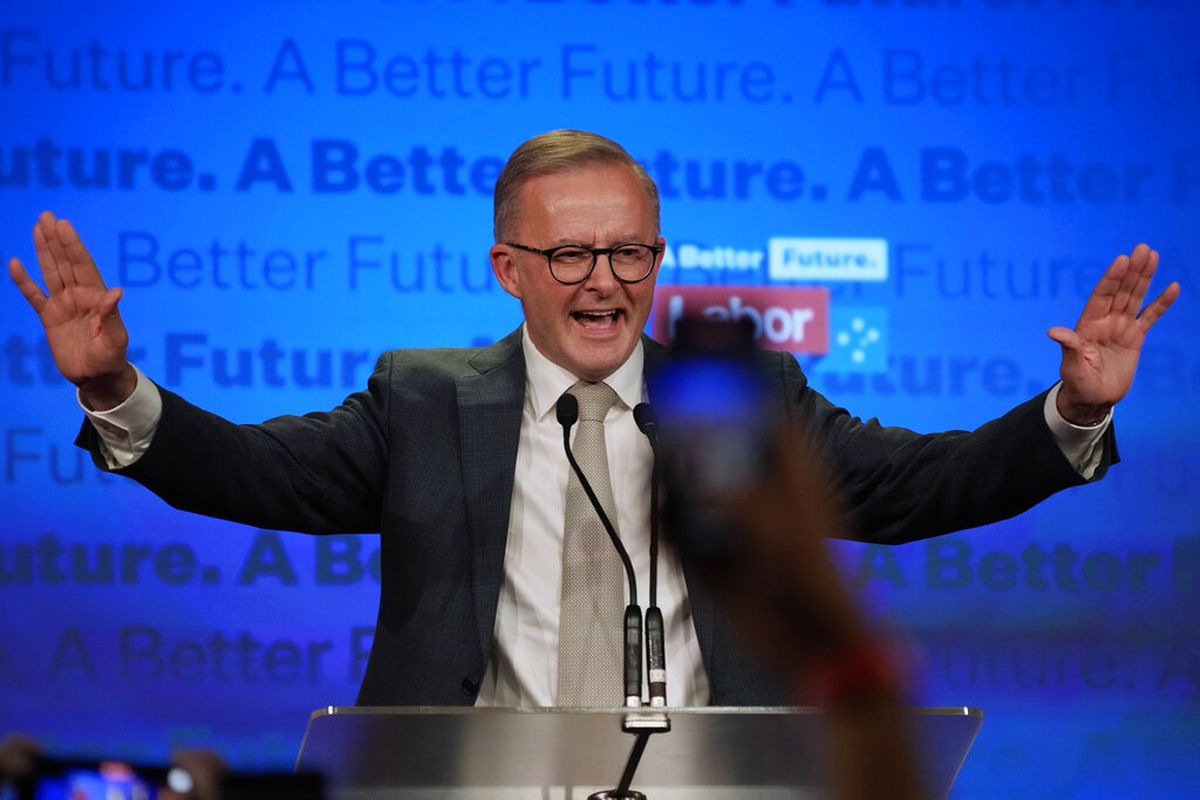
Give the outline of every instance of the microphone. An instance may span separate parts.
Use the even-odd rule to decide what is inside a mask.
[[[657,588],[659,499],[658,434],[657,416],[650,404],[643,402],[634,407],[633,412],[636,425],[649,441],[653,455],[651,483],[650,522],[650,576],[649,601],[646,616],[647,675],[650,705],[656,707],[666,707],[665,630],[663,615],[657,604]]]
[[[649,439],[652,448],[657,449],[657,433],[658,429],[657,414],[649,403],[643,402],[635,406],[633,410],[633,414],[635,422],[640,431]]]
[[[570,429],[578,419],[578,399],[572,394],[568,392],[562,395],[557,402],[555,407],[557,420],[568,435]]]
[[[636,578],[630,558],[613,525],[580,466],[577,462],[570,447],[570,429],[578,419],[578,399],[567,391],[556,402],[556,417],[563,429],[563,446],[567,459],[622,561],[628,581],[630,600],[624,615],[624,682],[625,704],[628,708],[641,706],[641,672],[642,616],[637,601]]]

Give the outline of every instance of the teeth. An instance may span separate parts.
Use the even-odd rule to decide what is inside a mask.
[[[579,311],[573,312],[573,317],[581,324],[589,328],[604,329],[615,328],[620,311],[614,310],[611,311]]]

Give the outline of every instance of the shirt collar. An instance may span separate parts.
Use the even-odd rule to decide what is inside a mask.
[[[522,325],[522,346],[525,360],[527,381],[527,394],[532,403],[536,418],[541,419],[553,410],[560,396],[580,379],[567,370],[546,358],[531,341],[526,328]],[[639,338],[632,353],[621,366],[604,380],[616,393],[621,404],[630,410],[644,399],[643,371],[644,363],[643,343]]]

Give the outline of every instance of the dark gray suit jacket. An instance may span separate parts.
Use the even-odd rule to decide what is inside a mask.
[[[234,425],[162,389],[163,415],[150,449],[133,465],[121,470],[178,508],[266,528],[316,533],[381,532],[381,597],[373,648],[357,702],[364,705],[444,705],[473,703],[488,661],[499,595],[525,387],[524,362],[519,331],[486,349],[398,350],[382,355],[367,388],[330,412],[276,418],[259,425]],[[764,352],[759,358],[766,379],[778,385],[781,408],[793,420],[808,427],[833,461],[853,523],[852,537],[892,544],[970,527],[1014,515],[1061,488],[1084,482],[1062,455],[1044,422],[1041,395],[974,431],[923,435],[856,419],[812,390],[791,355]],[[774,705],[787,699],[725,632],[695,571],[685,560],[690,603],[715,705]],[[78,441],[103,469],[96,432],[85,422]],[[666,347],[645,339],[647,371],[667,357]],[[1109,432],[1098,478],[1115,458],[1115,444]]]

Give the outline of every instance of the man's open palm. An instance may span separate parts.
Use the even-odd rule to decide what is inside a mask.
[[[58,369],[70,381],[85,390],[125,386],[134,377],[126,359],[128,333],[116,309],[123,290],[106,286],[93,260],[70,222],[45,211],[34,226],[33,235],[37,257],[46,289],[44,293],[17,258],[10,259],[9,270],[12,280],[39,316]]]
[[[1074,329],[1054,326],[1047,334],[1063,347],[1060,373],[1063,383],[1058,400],[1059,410],[1067,420],[1079,423],[1092,422],[1123,398],[1131,386],[1146,333],[1179,296],[1180,286],[1174,281],[1152,302],[1142,310],[1141,305],[1158,264],[1158,253],[1144,244],[1139,244],[1129,256],[1121,255],[1114,260],[1091,294]]]

